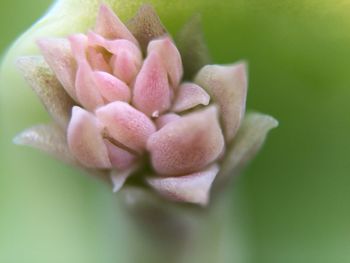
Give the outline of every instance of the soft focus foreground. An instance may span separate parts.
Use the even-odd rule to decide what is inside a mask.
[[[281,120],[281,129],[275,133],[262,153],[236,185],[234,195],[234,216],[227,230],[228,241],[217,250],[216,259],[220,256],[232,263],[232,255],[240,258],[235,262],[345,262],[349,260],[347,247],[349,242],[348,223],[350,217],[347,202],[349,198],[349,168],[347,162],[349,124],[343,119],[350,112],[346,106],[350,81],[346,73],[349,67],[348,51],[349,41],[346,18],[350,9],[343,1],[295,1],[281,4],[276,1],[257,2],[232,1],[215,7],[225,15],[217,16],[212,12],[213,6],[208,2],[201,2],[202,7],[198,8],[204,15],[204,26],[215,61],[227,62],[244,57],[250,61],[251,81],[248,104],[259,110],[265,110]],[[20,130],[45,118],[41,107],[30,91],[13,87],[2,90],[1,115],[1,130],[5,131],[3,136],[1,184],[1,257],[8,262],[51,262],[53,257],[59,262],[125,261],[125,237],[133,233],[121,228],[125,225],[113,211],[111,199],[105,188],[78,176],[70,169],[30,150],[16,149],[9,145],[12,136]],[[169,5],[160,15],[174,33],[199,4],[194,2],[192,7],[179,12],[173,10],[179,7]],[[19,24],[25,17],[15,13],[16,20]],[[243,221],[249,231],[240,236],[245,227],[239,224]],[[32,18],[40,17],[42,10],[36,11]],[[21,3],[21,9],[12,9],[20,13],[26,3]],[[217,39],[226,39],[219,43]],[[237,243],[231,241],[237,239]]]

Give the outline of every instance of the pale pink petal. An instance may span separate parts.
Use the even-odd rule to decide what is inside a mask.
[[[246,63],[239,63],[227,66],[213,65],[209,65],[202,68],[196,77],[195,82],[207,91],[215,103],[219,104],[220,110],[220,114],[222,117],[225,137],[227,141],[231,141],[235,135],[239,127],[245,112],[245,107],[247,91],[247,80]]]
[[[210,100],[210,96],[208,95],[206,91],[199,86],[193,83],[184,83],[180,85],[177,95],[176,99],[172,108],[173,111],[178,112],[184,111],[195,107],[201,104],[204,105],[208,105]]]
[[[174,113],[167,113],[169,114],[165,114],[156,119],[155,120],[156,125],[157,129],[161,129],[163,127],[167,124],[173,121],[177,120],[181,118],[180,116]]]
[[[90,47],[87,48],[88,56],[88,60],[93,70],[97,70],[111,73],[111,66],[106,61],[106,60],[101,52],[98,52],[95,48],[90,46]]]
[[[124,185],[126,180],[131,176],[134,171],[136,167],[137,166],[135,166],[125,170],[121,171],[113,170],[111,171],[110,176],[113,186],[113,192],[115,193],[119,191]]]
[[[139,45],[137,41],[127,28],[121,21],[118,17],[107,5],[101,3],[100,7],[95,27],[95,31],[105,37],[111,39],[126,39],[132,42],[137,45]]]
[[[148,178],[147,181],[153,188],[163,196],[171,200],[181,202],[185,202],[197,204],[202,205],[207,205],[209,200],[210,190],[212,184],[220,168],[215,164],[205,170],[187,175],[183,176],[175,177],[169,177],[165,178],[159,177]]]
[[[104,48],[113,55],[110,61],[110,65],[112,68],[113,74],[120,79],[129,84],[134,80],[136,75],[140,69],[142,62],[142,54],[138,47],[131,42],[123,39],[110,41],[92,32],[89,32],[88,37],[89,41],[89,45],[100,46]]]
[[[148,138],[156,129],[153,123],[146,115],[139,111],[134,108],[125,102],[117,101],[106,105],[96,110],[96,114],[99,119],[104,125],[107,129],[108,136],[112,138],[118,142],[125,147],[141,153],[144,149]]]
[[[141,65],[139,62],[134,60],[134,56],[130,53],[126,51],[120,51],[118,55],[114,55],[111,60],[111,62],[113,70],[113,74],[117,77],[124,81],[126,83],[130,84],[134,81],[136,76],[140,69]]]
[[[99,91],[95,82],[94,78],[94,74],[92,70],[85,59],[85,61],[81,60],[79,63],[76,80],[76,91],[79,102],[88,110],[93,110],[99,106],[102,106],[104,103],[102,96]]]
[[[71,50],[69,42],[67,39],[55,38],[47,38],[45,39],[39,39],[37,42],[42,54],[52,70],[53,70],[56,76],[67,92],[74,100],[77,100],[75,90],[75,76],[77,67]]]
[[[156,52],[152,52],[146,59],[136,79],[134,88],[133,93],[133,105],[150,117],[156,113],[161,113],[169,109],[170,105],[170,89],[168,81],[167,74],[160,57]]]
[[[158,131],[151,135],[147,143],[147,148],[150,152],[151,156],[151,160],[154,168],[160,175],[179,175],[192,173],[202,169],[216,160],[223,150],[224,146],[224,140],[217,116],[217,110],[215,106],[211,106],[203,110],[183,116],[178,120],[169,123]]]
[[[112,167],[116,168],[120,170],[124,170],[131,167],[131,166],[136,160],[136,156],[128,151],[117,146],[112,143],[108,140],[104,139],[105,143],[108,150],[110,161],[112,165]]]
[[[75,34],[68,37],[71,47],[72,53],[76,61],[79,63],[82,61],[88,60],[87,59],[87,51],[88,39],[86,35],[82,34]]]
[[[162,61],[165,67],[168,74],[169,74],[170,82],[173,88],[177,88],[180,82],[182,77],[183,71],[181,56],[178,50],[170,38],[166,37],[161,39],[150,41],[148,48],[148,55],[154,52],[158,54]]]
[[[142,58],[142,54],[140,50],[137,45],[136,45],[132,42],[126,39],[122,39],[110,40],[106,39],[99,35],[91,31],[87,35],[89,47],[90,46],[100,46],[104,48],[109,52],[116,55],[121,51],[125,50],[129,52],[139,59],[141,60]]]
[[[85,166],[91,168],[110,168],[111,164],[108,155],[108,151],[101,134],[103,128],[94,115],[77,106],[73,107],[71,122],[70,120],[67,132],[67,138],[69,147],[72,154]]]
[[[95,71],[94,73],[93,71],[93,77],[97,88],[100,92],[103,97],[109,102],[118,101],[122,101],[129,102],[131,98],[131,92],[129,87],[123,82],[109,73],[99,71]]]

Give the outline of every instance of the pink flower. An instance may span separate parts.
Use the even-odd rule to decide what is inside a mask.
[[[86,34],[76,34],[63,39],[49,38],[38,40],[38,45],[45,60],[40,57],[24,57],[19,59],[19,65],[28,81],[40,97],[56,124],[48,126],[38,126],[22,133],[16,139],[17,143],[28,144],[54,154],[67,161],[101,176],[109,175],[114,185],[114,191],[118,191],[129,177],[139,178],[161,195],[173,200],[204,205],[208,202],[210,189],[218,174],[226,169],[226,174],[232,173],[263,140],[268,130],[278,124],[271,118],[265,122],[266,126],[260,131],[262,135],[253,137],[253,144],[246,147],[247,153],[243,153],[245,145],[237,147],[236,136],[244,117],[247,88],[246,66],[244,62],[228,65],[207,65],[201,68],[192,81],[183,78],[184,72],[183,59],[185,67],[201,60],[199,59],[185,63],[193,54],[185,50],[180,53],[173,40],[167,33],[150,7],[143,7],[129,25],[129,30],[107,6],[101,4],[95,28]],[[234,158],[238,148],[241,160],[233,166]]]

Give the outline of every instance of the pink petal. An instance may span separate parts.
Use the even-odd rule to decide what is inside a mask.
[[[149,44],[147,52],[148,52],[148,55],[155,51],[158,54],[162,61],[165,67],[170,79],[171,84],[173,88],[177,88],[181,80],[183,74],[183,70],[181,56],[178,50],[169,37],[151,41]]]
[[[54,38],[38,39],[37,43],[45,60],[49,65],[64,88],[71,97],[76,101],[75,85],[76,63],[73,56],[69,43],[66,39]]]
[[[206,170],[183,176],[176,177],[160,178],[162,177],[154,178],[148,178],[147,181],[153,188],[163,196],[172,200],[175,201],[185,202],[203,205],[203,206],[207,204],[209,200],[210,189],[213,182],[220,168],[215,164],[210,167]]]
[[[94,47],[89,47],[87,48],[88,56],[88,60],[90,63],[91,67],[95,70],[103,71],[111,73],[111,68],[109,64],[106,61],[102,53],[98,52]]]
[[[131,42],[127,40],[115,40],[111,41],[107,40],[100,36],[90,31],[88,35],[89,41],[89,45],[94,45],[100,46],[104,48],[113,55],[110,61],[110,64],[113,70],[113,74],[120,79],[129,84],[133,81],[136,75],[140,69],[142,62],[142,54],[138,47]]]
[[[171,122],[158,131],[151,135],[147,143],[147,149],[150,151],[152,164],[155,170],[162,175],[179,175],[192,173],[202,169],[211,163],[215,161],[222,152],[224,148],[224,140],[218,120],[217,115],[217,110],[214,105],[203,110],[183,116],[181,119]]]
[[[79,63],[82,61],[88,60],[87,59],[87,49],[88,39],[86,35],[82,34],[74,34],[76,35],[72,35],[68,38],[70,42],[72,53],[77,62]]]
[[[136,79],[134,88],[133,93],[133,105],[144,113],[149,116],[155,115],[163,112],[167,110],[170,106],[170,89],[168,81],[167,74],[160,57],[156,52],[152,52],[146,59]]]
[[[135,162],[136,158],[136,156],[128,151],[117,146],[105,139],[104,141],[106,146],[108,150],[110,161],[112,165],[112,167],[116,168],[120,170],[124,170],[128,168]]]
[[[79,62],[76,80],[76,91],[79,102],[88,110],[93,110],[99,106],[102,106],[104,103],[103,99],[98,89],[94,79],[94,74],[92,70],[85,59]]]
[[[156,119],[155,121],[157,129],[161,129],[163,127],[167,124],[173,121],[177,120],[181,118],[179,115],[172,113],[167,113],[169,114],[165,114]]]
[[[184,111],[195,107],[201,104],[204,105],[208,105],[210,100],[210,97],[205,90],[204,90],[199,86],[193,83],[184,83],[180,85],[176,99],[172,108],[173,111],[178,112]]]
[[[156,129],[152,121],[148,117],[125,102],[117,101],[118,102],[113,102],[102,107],[96,110],[96,114],[97,116],[105,126],[107,128],[108,136],[109,136],[124,146],[124,147],[129,148],[138,152],[142,152],[145,147],[148,138]]]
[[[140,61],[135,61],[134,56],[128,52],[126,51],[121,51],[117,56],[115,55],[112,57],[111,62],[113,70],[113,74],[117,77],[124,81],[126,83],[130,84],[134,81],[136,76],[140,69],[141,65],[142,64],[138,62]]]
[[[94,115],[75,105],[72,112],[72,117],[68,127],[67,134],[68,145],[71,152],[84,166],[91,168],[111,168],[111,164],[109,160],[107,148],[101,135],[102,127]]]
[[[220,114],[222,117],[224,129],[224,133],[227,141],[231,141],[235,135],[239,127],[245,112],[245,107],[247,91],[247,80],[246,63],[239,63],[227,66],[213,65],[209,65],[202,68],[196,77],[195,82],[206,90],[214,101],[220,106]]]
[[[138,45],[138,42],[127,28],[121,21],[118,17],[107,5],[101,3],[95,27],[95,31],[105,37],[111,39],[126,39],[132,42],[136,45]]]
[[[122,171],[112,170],[110,174],[110,176],[113,186],[113,192],[115,193],[119,191],[123,186],[124,185],[126,180],[131,176],[135,169],[135,167],[130,167],[132,168]]]
[[[93,71],[93,77],[95,81],[96,86],[100,92],[103,97],[109,102],[118,101],[122,101],[129,102],[131,98],[131,92],[129,87],[123,82],[109,73],[99,71],[95,71],[94,73]]]

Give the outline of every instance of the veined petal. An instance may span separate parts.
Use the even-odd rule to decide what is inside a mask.
[[[173,121],[177,120],[181,118],[182,117],[178,115],[173,113],[170,113],[162,115],[161,116],[155,119],[155,122],[158,130],[165,126],[167,124]]]
[[[72,112],[72,117],[68,127],[67,133],[67,137],[69,148],[71,152],[85,167],[94,168],[111,168],[111,164],[109,158],[107,148],[102,137],[102,126],[94,115],[79,107],[75,106]]]
[[[109,140],[105,139],[104,141],[106,145],[109,155],[110,161],[112,165],[112,167],[116,168],[120,170],[124,170],[131,167],[131,166],[136,160],[136,156],[128,151],[117,146],[110,142]]]
[[[100,71],[97,71],[93,72],[93,78],[98,89],[103,97],[109,102],[118,101],[122,101],[129,102],[131,98],[131,92],[129,87],[122,81],[110,74],[105,72]]]
[[[209,65],[202,68],[195,78],[195,82],[207,91],[215,103],[219,104],[220,110],[220,116],[222,116],[225,138],[229,142],[233,139],[239,127],[245,112],[245,108],[247,91],[247,76],[245,63],[239,63],[225,66],[217,65]]]
[[[153,51],[157,53],[161,59],[163,64],[164,65],[169,76],[172,87],[176,89],[180,82],[183,74],[181,55],[172,41],[169,37],[165,37],[165,38],[154,40],[149,43],[147,52],[149,56]]]
[[[61,84],[51,70],[42,57],[36,56],[38,57],[32,56],[34,57],[20,57],[17,61],[17,65],[21,71],[24,77],[28,83],[39,97],[46,109],[61,128],[66,129],[70,118],[71,110],[74,104],[73,100],[66,92],[63,88]]]
[[[232,175],[242,168],[247,162],[251,160],[258,151],[264,142],[269,131],[274,128],[278,126],[278,121],[271,116],[259,113],[248,113],[244,119],[237,135],[232,145],[227,149],[220,173],[218,177],[219,182],[224,181],[224,182]]]
[[[101,3],[95,27],[95,32],[109,39],[126,39],[132,42],[138,46],[138,42],[132,34],[128,29],[121,21],[115,13],[106,5]]]
[[[210,189],[213,182],[219,170],[218,164],[217,166],[216,164],[203,171],[198,172],[178,177],[169,177],[165,178],[159,177],[152,177],[147,179],[147,182],[159,193],[163,196],[170,199],[174,201],[191,203],[203,205],[203,206],[207,204],[209,199]]]
[[[98,118],[103,124],[107,130],[108,136],[112,138],[124,146],[138,152],[142,152],[145,148],[147,140],[150,135],[156,131],[156,129],[153,123],[146,115],[124,102],[117,101],[106,105],[96,110],[96,114]]]
[[[80,103],[87,109],[92,111],[98,107],[103,105],[104,103],[102,96],[95,81],[94,77],[94,73],[89,65],[86,60],[79,61],[79,65],[76,78],[76,89],[77,97]]]
[[[195,107],[201,104],[204,105],[208,105],[210,100],[210,97],[206,91],[196,84],[192,83],[182,83],[179,88],[177,96],[172,108],[173,112],[181,112]]]
[[[132,101],[134,106],[149,116],[154,116],[159,114],[170,108],[170,89],[168,81],[167,73],[160,57],[157,53],[153,52],[149,55],[148,55],[136,79],[133,92],[133,97]]]
[[[77,100],[75,89],[75,77],[77,66],[73,56],[69,42],[67,39],[59,38],[45,38],[43,39],[38,39],[37,43],[46,61],[50,67],[54,72],[56,76],[67,92],[74,100]]]
[[[25,130],[19,134],[13,139],[14,143],[20,145],[24,145],[36,148],[57,158],[67,163],[71,164],[75,164],[76,162],[69,149],[67,144],[65,132],[56,124],[45,124],[41,125],[38,125]]]
[[[137,39],[143,51],[145,51],[148,45],[151,40],[168,34],[165,28],[161,22],[156,12],[152,6],[147,4],[143,4],[140,8],[137,13],[127,24],[128,28]]]
[[[211,106],[206,109],[189,114],[182,117],[178,120],[169,123],[158,131],[151,135],[147,143],[147,148],[151,155],[151,160],[154,168],[160,175],[175,176],[192,173],[201,170],[209,164],[215,161],[224,149],[224,140],[218,120],[217,114],[217,110],[215,106]]]

